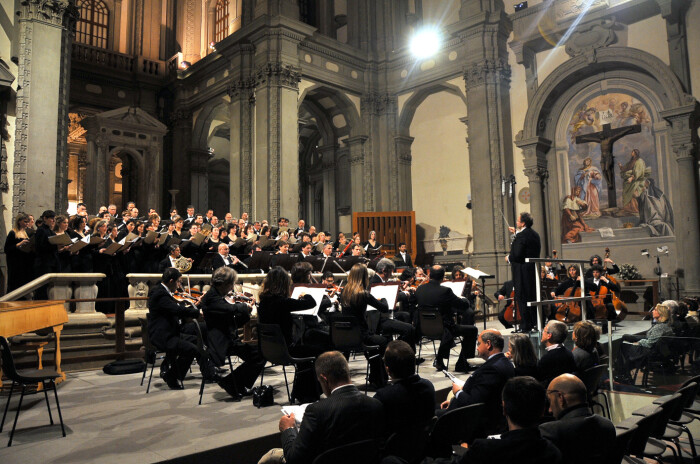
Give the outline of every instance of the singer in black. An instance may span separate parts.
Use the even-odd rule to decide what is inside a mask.
[[[525,263],[526,258],[539,258],[541,250],[540,236],[532,229],[533,219],[529,213],[523,212],[517,217],[516,224],[517,228],[509,228],[510,232],[516,234],[511,246],[510,252],[506,259],[511,265],[514,287],[514,298],[522,313],[522,320],[521,331],[527,332],[535,328],[536,321],[535,308],[527,307],[527,302],[536,301],[536,268],[535,263]]]

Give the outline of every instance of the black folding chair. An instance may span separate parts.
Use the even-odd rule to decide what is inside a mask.
[[[605,417],[611,418],[609,403],[606,395],[599,392],[599,387],[601,379],[607,370],[607,365],[599,365],[586,369],[580,376],[586,387],[588,396],[588,401],[591,407],[596,406],[600,407]],[[602,396],[605,402],[605,406],[594,399],[598,395]]]
[[[38,383],[42,384],[51,425],[54,424],[48,398],[47,388],[50,386],[53,389],[63,437],[67,436],[66,435],[56,388],[55,380],[62,376],[54,369],[50,368],[17,370],[14,361],[9,345],[6,338],[0,336],[0,347],[2,362],[2,366],[4,373],[12,382],[2,420],[0,423],[0,433],[2,431],[15,385],[21,386],[21,394],[20,398],[8,443],[8,447],[12,445],[13,438],[21,408],[23,399],[25,395],[27,387]]]
[[[369,381],[370,361],[380,356],[379,350],[379,346],[365,345],[363,339],[361,328],[355,317],[349,316],[335,316],[330,319],[330,331],[331,341],[335,349],[343,353],[362,352],[365,356],[367,360],[365,393],[367,393]],[[372,355],[370,352],[376,352]]]
[[[286,366],[296,366],[302,363],[313,362],[315,358],[311,357],[301,358],[294,358],[289,353],[284,336],[279,325],[275,324],[257,324],[259,349],[264,360],[274,365],[278,365],[282,366],[288,398],[291,404],[294,402],[289,389],[286,371]],[[265,366],[262,368],[260,379],[260,385],[263,384]],[[297,373],[295,368],[295,381]]]
[[[419,346],[418,358],[421,358],[422,344],[424,339],[432,341],[434,354],[437,358],[437,351],[435,343],[436,340],[441,341],[443,336],[444,328],[442,316],[436,307],[419,306],[417,309],[419,316],[418,326]],[[446,362],[446,367],[449,367],[449,356]]]
[[[331,449],[326,451],[315,458],[312,464],[373,464],[379,461],[379,451],[377,443],[375,439],[369,439],[348,444]]]
[[[430,433],[426,450],[426,455],[432,457],[451,457],[453,450],[453,446],[459,445],[464,442],[469,443],[475,438],[475,434],[483,423],[483,412],[485,408],[485,403],[477,403],[448,411],[439,417]]]
[[[139,318],[141,325],[141,332],[142,340],[145,350],[145,359],[144,357],[145,364],[140,385],[142,386],[148,369],[148,364],[151,364],[151,366],[146,393],[149,393],[154,368],[159,358],[164,363],[165,355],[165,351],[160,350],[151,343],[148,332],[148,317],[151,316],[147,314],[147,318]],[[175,366],[171,366],[171,368],[175,368]]]

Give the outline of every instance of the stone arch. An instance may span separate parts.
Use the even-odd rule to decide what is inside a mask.
[[[208,147],[208,141],[211,125],[214,120],[230,121],[230,116],[228,107],[229,103],[224,95],[209,102],[205,105],[197,116],[194,125],[192,135],[193,133],[191,147],[195,149],[206,150]]]
[[[412,94],[405,103],[403,107],[399,118],[398,129],[400,135],[409,136],[410,126],[416,111],[420,105],[431,95],[442,91],[458,96],[464,103],[466,112],[467,101],[464,91],[455,85],[443,82],[428,85],[420,88]]]
[[[625,76],[632,80],[645,82],[658,97],[665,110],[691,104],[694,99],[685,93],[680,82],[668,66],[658,58],[641,50],[624,47],[611,47],[595,51],[595,62],[590,62],[589,57],[582,55],[571,59],[561,65],[544,80],[533,97],[526,114],[522,138],[544,137],[552,141],[555,129],[552,125],[551,115],[556,114],[557,105],[562,105],[561,96],[570,89],[579,86],[582,81],[591,79],[599,81],[602,74],[616,71],[618,77]]]
[[[307,99],[319,94],[327,96],[332,99],[339,113],[343,115],[346,121],[350,131],[350,136],[359,135],[362,125],[360,116],[356,107],[344,93],[330,86],[323,84],[316,84],[303,90],[298,99],[299,108]]]

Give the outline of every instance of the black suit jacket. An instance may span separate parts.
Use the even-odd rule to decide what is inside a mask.
[[[210,263],[212,267],[212,271],[217,269],[225,265],[223,258],[220,254],[216,253],[211,259]],[[241,272],[246,268],[239,263],[235,265],[231,264],[226,265],[229,267],[236,270],[237,272]],[[229,254],[229,263],[233,263],[233,257]]]
[[[227,302],[215,287],[211,287],[201,299],[201,307],[207,327],[208,348],[212,359],[217,366],[222,366],[225,362],[230,344],[234,343],[237,338],[235,328],[241,326],[250,320],[250,310],[247,305],[240,303],[232,304]]]
[[[172,267],[172,264],[168,255],[166,258],[160,261],[158,267],[158,272],[161,273],[165,271],[165,269]]]
[[[293,320],[292,311],[304,310],[313,308],[316,304],[312,296],[307,294],[300,299],[295,299],[276,295],[267,297],[262,297],[258,306],[258,318],[260,323],[267,324],[275,324],[279,325],[285,338],[288,347],[294,346],[293,331]]]
[[[436,406],[435,399],[435,390],[433,385],[430,381],[423,379],[416,373],[407,378],[396,381],[378,390],[374,397],[383,404],[387,423],[387,435],[413,428],[421,428],[427,425],[434,415]]]
[[[148,327],[149,337],[151,342],[156,348],[168,350],[174,348],[180,333],[180,326],[179,319],[187,317],[197,317],[199,314],[199,310],[191,307],[181,305],[160,282],[150,289],[148,304],[149,310]]]
[[[570,408],[562,412],[556,421],[547,422],[539,426],[542,437],[552,442],[560,451],[564,462],[568,464],[584,464],[593,463],[610,464],[610,452],[614,450],[616,434],[615,428],[611,421],[603,417],[591,413],[585,403]]]
[[[427,283],[419,286],[415,292],[416,302],[418,306],[426,306],[437,307],[442,317],[445,328],[451,331],[454,326],[454,321],[451,309],[464,310],[469,308],[469,303],[467,299],[457,297],[451,289],[440,285],[436,280],[431,280]]]
[[[535,263],[525,263],[525,258],[539,258],[541,249],[540,237],[537,232],[528,227],[517,233],[511,247],[509,258],[513,274],[513,279],[517,297],[522,292],[521,299],[525,301],[534,301],[536,296],[535,283]]]
[[[404,260],[400,253],[397,252],[393,259],[397,268],[400,267],[413,267],[411,256],[409,253],[406,253],[406,260]]]
[[[384,282],[380,276],[376,274],[370,278],[369,283],[371,285],[380,284],[384,283]]]
[[[529,464],[557,464],[563,462],[561,454],[557,448],[550,442],[542,438],[537,428],[528,428],[506,432],[502,434],[500,439],[476,439],[468,450],[457,462],[464,464],[485,464],[508,463]]]
[[[467,380],[460,393],[455,396],[448,407],[449,410],[478,403],[485,403],[486,408],[483,414],[485,429],[487,433],[496,433],[503,424],[501,393],[506,381],[515,375],[513,364],[502,353],[498,353],[486,361],[482,366],[475,370]]]
[[[309,464],[320,454],[327,450],[343,445],[362,440],[380,438],[384,433],[385,418],[382,403],[361,393],[353,384],[342,387],[331,394],[329,398],[321,400],[310,405],[306,409],[298,433],[294,427],[283,431],[281,437],[284,454],[287,464]]]
[[[571,351],[561,344],[559,347],[544,352],[538,363],[538,380],[546,387],[556,377],[565,373],[575,373],[577,369],[575,361]]]

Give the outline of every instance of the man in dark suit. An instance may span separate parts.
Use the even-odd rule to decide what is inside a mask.
[[[241,261],[235,256],[231,256],[229,253],[229,246],[225,243],[219,243],[217,250],[217,254],[212,257],[211,262],[212,269],[215,270],[221,267],[225,266],[240,272],[245,267],[241,265]]]
[[[466,453],[460,457],[456,456],[450,459],[427,460],[423,463],[486,464],[517,462],[519,464],[557,464],[564,462],[558,449],[550,442],[542,437],[537,426],[546,402],[544,388],[533,377],[516,377],[507,381],[499,398],[499,402],[508,425],[508,431],[501,434],[497,439],[477,439],[469,447]]]
[[[424,428],[433,418],[436,406],[435,401],[435,390],[433,384],[415,373],[414,352],[408,344],[399,340],[388,343],[384,356],[385,368],[392,382],[388,385],[378,390],[375,396],[384,406],[387,422],[386,435],[398,432],[418,431]]]
[[[570,464],[607,463],[611,457],[609,454],[615,447],[616,430],[611,421],[603,417],[594,414],[589,410],[587,402],[587,391],[584,383],[577,376],[570,374],[564,374],[555,378],[549,385],[547,392],[551,411],[556,420],[539,425],[542,437],[552,442],[560,451],[564,462]]]
[[[409,268],[413,267],[412,259],[410,255],[407,251],[407,246],[405,242],[399,243],[398,253],[394,257],[394,261],[397,268],[407,267]]]
[[[511,265],[515,294],[515,299],[522,311],[522,320],[521,331],[528,332],[534,328],[536,324],[535,308],[529,308],[526,303],[536,300],[536,267],[534,263],[526,263],[525,258],[539,258],[541,249],[540,236],[532,229],[533,219],[529,213],[523,212],[518,217],[516,224],[517,228],[509,228],[510,233],[515,233],[515,237],[512,243],[510,252],[506,259]]]
[[[484,422],[483,430],[486,434],[497,433],[502,428],[501,401],[501,391],[507,380],[515,376],[514,367],[502,352],[504,345],[504,340],[500,332],[494,329],[488,329],[481,332],[477,342],[477,356],[487,361],[481,366],[475,370],[462,387],[453,383],[452,390],[455,395],[450,401],[446,401],[441,404],[441,410],[450,410],[478,403],[485,403],[485,410],[483,414]]]
[[[263,368],[264,362],[255,346],[243,343],[237,336],[237,327],[241,327],[250,320],[251,307],[244,303],[231,304],[225,300],[226,295],[232,290],[237,277],[236,271],[226,266],[221,266],[212,273],[211,282],[212,286],[202,298],[200,303],[208,331],[207,343],[212,361],[216,366],[223,366],[228,355],[235,355],[242,359],[243,363],[227,376],[219,380],[218,384],[236,400],[240,400],[242,395],[249,394],[252,386]]]
[[[378,400],[364,395],[351,383],[348,364],[341,352],[331,351],[319,356],[315,364],[316,375],[323,391],[327,398],[309,405],[306,409],[301,423],[297,432],[294,414],[282,416],[279,422],[284,457],[287,464],[309,464],[319,455],[327,450],[358,441],[370,439],[378,439],[384,435],[385,423],[384,408]]]
[[[172,296],[177,288],[181,274],[176,268],[167,268],[163,274],[161,282],[150,289],[149,294],[148,334],[151,342],[155,347],[166,352],[166,361],[171,368],[162,375],[170,389],[183,389],[178,380],[182,380],[192,364],[192,361],[195,357],[205,378],[214,379],[215,373],[206,353],[196,345],[197,341],[196,336],[181,333],[179,318],[195,318],[199,316],[199,309],[181,304]]]
[[[56,213],[52,210],[47,210],[43,212],[41,217],[42,223],[37,229],[34,235],[35,243],[35,256],[33,265],[35,278],[41,277],[43,274],[60,272],[60,265],[57,246],[50,243],[49,238],[55,235],[53,230],[55,223],[55,219]],[[48,284],[39,288],[36,292],[35,299],[48,300]]]
[[[461,350],[458,361],[455,365],[455,370],[468,373],[469,367],[467,359],[473,356],[478,333],[478,329],[473,325],[473,313],[470,309],[468,299],[461,297],[457,297],[450,288],[441,286],[445,272],[443,266],[435,265],[431,267],[429,282],[418,287],[415,293],[416,302],[419,312],[424,307],[436,308],[442,316],[443,324],[443,334],[434,365],[439,370],[446,370],[443,359],[448,358],[454,337],[458,335],[462,336]],[[453,310],[461,311],[466,316],[462,319],[471,325],[459,325],[454,322]]]
[[[546,387],[556,377],[565,373],[572,373],[576,372],[577,368],[573,355],[563,344],[566,339],[568,330],[566,324],[560,321],[552,320],[543,329],[541,341],[545,346],[546,351],[541,357],[538,363],[538,378]]]

